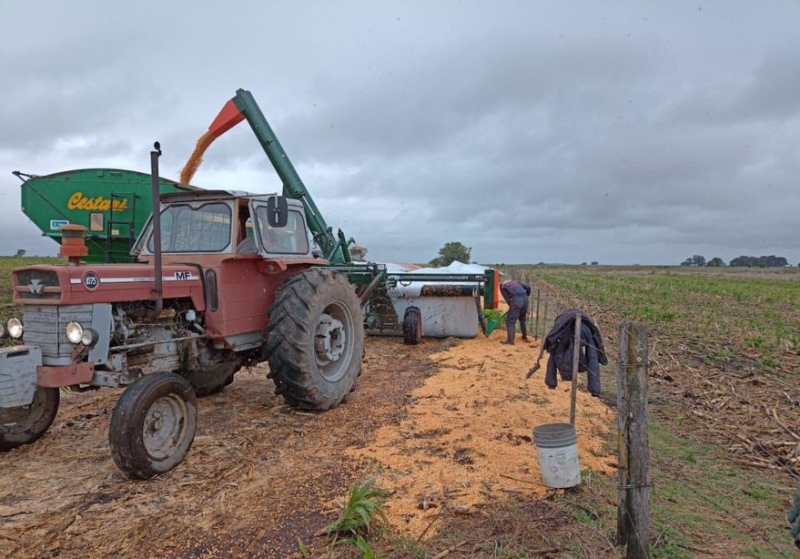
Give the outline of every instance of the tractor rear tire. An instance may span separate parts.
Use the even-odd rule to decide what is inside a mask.
[[[109,428],[109,441],[114,462],[129,477],[135,479],[148,479],[168,471],[181,463],[193,443],[197,424],[197,398],[191,385],[183,376],[169,372],[157,372],[144,377],[127,387],[119,399],[113,411]]]
[[[269,312],[265,349],[270,369],[268,376],[276,384],[275,393],[282,395],[289,405],[309,410],[327,410],[340,404],[353,388],[360,373],[364,344],[363,316],[360,301],[345,276],[324,268],[311,268],[292,276],[279,290]]]
[[[60,393],[58,388],[36,387],[33,401],[30,405],[12,408],[0,408],[0,451],[9,450],[35,441],[42,437],[52,424],[58,412],[60,401]]]
[[[422,323],[421,312],[419,308],[415,306],[410,306],[405,310],[402,329],[403,333],[404,344],[409,345],[415,345],[419,344],[422,338]]]

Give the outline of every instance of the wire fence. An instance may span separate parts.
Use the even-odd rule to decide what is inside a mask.
[[[528,312],[525,319],[528,333],[538,340],[544,338],[552,327],[555,320],[560,314],[569,309],[577,308],[575,301],[566,301],[557,296],[547,285],[540,282],[515,267],[511,266],[506,269],[506,273],[512,279],[526,283],[531,286],[532,291],[529,300]]]
[[[556,318],[563,312],[571,307],[544,289],[533,284],[531,286],[532,290],[526,322],[529,330],[536,339],[541,339],[545,337]],[[531,284],[531,280],[528,278],[521,280]]]
[[[569,309],[579,308],[586,316],[602,315],[603,323],[599,325],[602,334],[604,347],[609,363],[603,375],[608,380],[611,375],[616,376],[618,363],[617,332],[623,321],[622,317],[605,309],[601,309],[568,294],[557,294],[557,289],[529,274],[530,268],[509,266],[505,268],[506,278],[524,282],[531,286],[528,311],[525,319],[529,334],[542,343],[559,315]],[[691,484],[695,495],[701,498],[709,510],[709,518],[719,518],[722,523],[726,519],[736,525],[740,534],[747,534],[752,544],[764,550],[764,556],[789,558],[790,554],[786,550],[786,541],[778,540],[761,526],[757,526],[737,514],[736,506],[719,498],[718,489],[711,480],[697,479],[687,479],[685,473],[679,469],[675,470],[669,460],[651,456],[651,463],[658,470],[654,474],[652,498],[659,500],[659,484]],[[651,511],[651,535],[654,547],[682,530],[663,515],[670,514],[659,510]],[[714,550],[677,543],[672,543],[685,551],[713,556]],[[616,392],[605,394],[604,400],[611,406],[616,407]],[[652,346],[658,340],[650,340]],[[606,384],[614,386],[614,381]],[[686,539],[692,541],[691,537],[687,535]],[[652,549],[647,556],[652,556]]]

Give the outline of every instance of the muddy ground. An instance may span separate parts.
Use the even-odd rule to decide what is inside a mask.
[[[0,455],[0,557],[299,557],[299,540],[310,547],[313,556],[327,544],[317,533],[335,519],[351,486],[365,476],[378,475],[378,485],[392,491],[386,510],[394,530],[419,543],[440,530],[472,521],[485,527],[478,513],[511,497],[538,522],[555,521],[542,499],[548,491],[541,483],[531,432],[532,425],[568,420],[569,384],[547,391],[540,375],[526,382],[523,377],[539,348],[519,341],[512,347],[499,344],[499,332],[490,337],[456,341],[425,339],[420,346],[405,346],[400,338],[368,337],[363,372],[355,391],[344,405],[324,413],[306,413],[286,407],[261,368],[242,371],[223,393],[200,399],[198,435],[186,460],[173,471],[150,481],[128,481],[114,466],[107,443],[108,422],[119,391],[106,389],[95,392],[64,395],[58,417],[48,434],[35,444]],[[614,460],[602,447],[614,418],[603,402],[579,391],[577,430],[582,469],[606,476],[614,473]]]

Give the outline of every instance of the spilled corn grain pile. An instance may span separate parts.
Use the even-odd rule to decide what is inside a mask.
[[[481,335],[429,356],[440,370],[410,394],[406,417],[397,425],[387,425],[378,430],[372,443],[363,448],[347,450],[349,455],[375,461],[380,468],[379,484],[393,492],[386,509],[392,525],[416,538],[435,532],[430,526],[441,516],[473,513],[477,507],[514,494],[523,494],[530,498],[544,497],[550,489],[542,485],[532,435],[532,427],[540,424],[569,421],[570,383],[562,382],[554,391],[544,386],[542,370],[526,382],[525,373],[533,362],[538,346],[522,342],[518,335],[514,347],[498,343],[506,336],[504,331],[487,339]],[[602,448],[614,415],[603,403],[581,390],[578,394],[576,427],[581,470],[610,474],[615,471],[615,459]]]

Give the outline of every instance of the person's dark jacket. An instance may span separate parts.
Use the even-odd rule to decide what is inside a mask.
[[[532,290],[530,285],[524,282],[514,280],[510,280],[500,284],[500,290],[504,299],[509,306],[514,306],[521,307],[527,305],[529,296],[530,296]]]
[[[545,382],[548,387],[553,388],[557,386],[557,370],[561,375],[561,379],[567,381],[572,380],[572,368],[574,348],[574,339],[575,317],[581,315],[581,345],[579,353],[579,372],[588,372],[587,378],[588,389],[591,394],[596,396],[600,394],[601,388],[599,364],[606,365],[608,361],[599,329],[591,318],[578,309],[570,309],[559,314],[543,343],[544,350],[549,352]]]
[[[526,339],[526,328],[525,321],[528,313],[529,297],[532,290],[530,285],[524,282],[512,280],[501,283],[500,290],[502,295],[509,307],[506,317],[506,324],[507,328],[513,328],[519,319],[523,335],[523,339]]]

